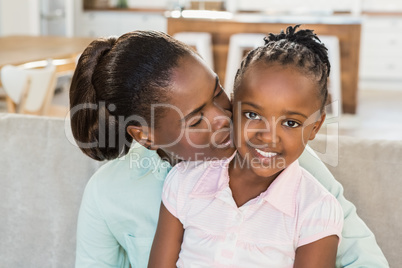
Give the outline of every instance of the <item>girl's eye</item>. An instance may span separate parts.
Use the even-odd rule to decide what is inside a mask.
[[[243,114],[247,117],[246,118],[253,120],[259,120],[260,118],[260,117],[257,113],[251,112],[246,112]]]
[[[190,127],[195,127],[200,124],[203,119],[203,115],[204,116],[202,112],[199,118],[199,120],[198,120],[194,123],[189,126]]]
[[[291,128],[295,128],[301,125],[295,121],[291,120],[288,120],[284,122],[283,121],[283,125]]]

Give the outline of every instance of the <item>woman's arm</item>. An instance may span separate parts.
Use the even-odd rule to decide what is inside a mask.
[[[83,267],[88,268],[92,267],[95,268],[110,268],[112,267],[129,268],[129,261],[127,256],[116,239],[111,232],[98,205],[97,188],[97,182],[93,177],[86,186],[79,213],[77,229],[77,237],[76,260],[75,267],[79,268]]]
[[[175,217],[170,213],[162,203],[160,210],[159,219],[156,232],[151,250],[149,263],[147,268],[176,268],[176,263],[178,259],[181,246],[184,232],[182,223]]]
[[[295,257],[294,268],[334,268],[335,266],[338,243],[339,238],[335,235],[331,235],[323,238],[314,242],[301,246],[297,248]]]

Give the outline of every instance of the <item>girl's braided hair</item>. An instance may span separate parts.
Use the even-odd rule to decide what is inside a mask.
[[[322,101],[322,110],[324,107],[328,97],[327,82],[330,71],[330,64],[327,49],[317,36],[312,30],[306,29],[298,29],[301,25],[289,26],[286,30],[286,34],[283,30],[278,34],[271,33],[264,38],[265,44],[250,51],[243,60],[240,68],[237,72],[235,78],[234,93],[239,86],[242,77],[250,65],[260,62],[264,62],[268,64],[278,63],[284,66],[292,66],[297,68],[301,72],[312,76],[317,83],[319,91],[319,95]]]

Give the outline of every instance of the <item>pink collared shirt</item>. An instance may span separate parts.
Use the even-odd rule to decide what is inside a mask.
[[[337,235],[340,240],[343,223],[343,211],[337,200],[309,173],[298,165],[298,161],[294,162],[278,176],[265,192],[240,207],[236,206],[229,186],[228,165],[231,159],[206,162],[183,162],[175,166],[168,175],[165,182],[162,197],[165,207],[176,217],[181,221],[185,230],[181,250],[177,264],[178,268],[221,267],[241,268],[248,267],[273,267],[277,268],[286,267],[293,267],[296,248],[331,235]]]

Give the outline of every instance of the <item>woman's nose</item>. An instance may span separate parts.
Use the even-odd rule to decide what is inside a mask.
[[[212,124],[213,126],[214,131],[224,128],[229,128],[232,116],[232,112],[219,106],[215,105],[214,109],[213,122]]]

